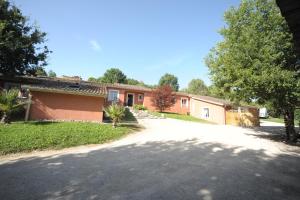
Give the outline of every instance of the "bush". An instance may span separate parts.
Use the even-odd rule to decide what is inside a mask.
[[[147,110],[147,108],[145,106],[137,104],[136,104],[133,106],[134,110]]]
[[[119,123],[125,115],[125,109],[124,107],[117,104],[113,104],[111,105],[107,108],[105,109],[105,113],[112,119],[112,123],[113,127],[116,127],[117,123]]]

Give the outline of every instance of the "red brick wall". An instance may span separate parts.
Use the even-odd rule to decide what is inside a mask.
[[[41,92],[31,92],[33,104],[31,105],[30,114],[30,120],[73,120],[92,121],[96,121],[101,122],[103,118],[103,110],[104,98],[100,97],[95,97],[85,96],[66,94],[53,93]]]
[[[168,109],[163,112],[169,112],[183,114],[188,114],[190,111],[190,98],[186,96],[176,95],[176,100],[174,105]],[[153,111],[157,111],[157,110],[153,104],[151,100],[152,99],[150,91],[145,94],[144,101],[144,106],[148,108],[148,110]],[[181,98],[187,98],[188,100],[188,106],[186,107],[182,107],[181,104]]]

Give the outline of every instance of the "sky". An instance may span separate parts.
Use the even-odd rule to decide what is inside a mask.
[[[157,84],[161,76],[168,72],[178,77],[180,88],[185,88],[191,79],[198,78],[204,80],[206,84],[210,85],[209,72],[204,60],[210,50],[217,42],[223,40],[217,31],[224,26],[223,15],[226,10],[239,4],[239,0],[212,0],[208,1],[200,0],[73,0],[14,0],[15,5],[21,9],[24,15],[29,17],[30,21],[39,26],[41,30],[47,33],[47,40],[46,44],[53,53],[49,54],[47,70],[54,70],[58,76],[64,75],[73,76],[77,75],[85,79],[92,76],[97,77],[102,76],[107,69],[114,67],[121,69],[127,76],[144,82],[148,84]]]

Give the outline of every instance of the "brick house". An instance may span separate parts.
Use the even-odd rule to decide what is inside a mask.
[[[0,75],[0,88],[9,89],[16,86],[31,102],[27,108],[26,118],[30,120],[70,120],[89,121],[102,122],[103,118],[103,112],[104,108],[114,102],[126,106],[131,107],[137,104],[144,105],[148,110],[152,111],[156,110],[151,101],[152,89],[140,86],[121,84],[99,84],[81,80],[80,77],[70,78],[66,77],[62,78],[36,77],[18,77],[10,79]],[[257,108],[246,108],[246,107],[235,109],[230,102],[224,100],[206,96],[197,96],[175,91],[175,104],[164,112],[187,114],[219,124],[250,125],[258,125],[257,121],[258,112]]]

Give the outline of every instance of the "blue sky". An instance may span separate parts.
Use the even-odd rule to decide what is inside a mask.
[[[224,25],[223,18],[224,11],[233,6],[238,5],[239,0],[213,0],[209,1],[195,0],[78,0],[14,0],[14,2],[31,21],[37,23],[43,32],[47,32],[47,46],[53,51],[48,60],[47,72],[50,68],[60,75],[78,75],[85,79],[91,76],[100,77],[108,68],[118,67],[129,77],[151,84],[156,84],[161,76],[167,72],[176,75],[179,79],[180,88],[186,87],[189,81],[194,78],[200,78],[210,85],[207,67],[204,62],[204,58],[215,44],[222,39],[217,31]]]

